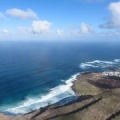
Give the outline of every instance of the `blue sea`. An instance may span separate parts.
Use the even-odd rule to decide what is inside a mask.
[[[73,82],[76,78],[76,76],[82,72],[90,71],[94,72],[98,72],[102,71],[107,70],[107,67],[120,66],[120,43],[92,43],[82,43],[77,41],[75,42],[58,41],[24,42],[8,42],[10,41],[5,42],[1,41],[0,44],[0,112],[10,114],[22,114],[27,113],[45,106],[49,104],[52,104],[71,96],[77,96],[71,88]]]

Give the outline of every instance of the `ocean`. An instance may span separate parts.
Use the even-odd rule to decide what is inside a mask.
[[[22,114],[27,113],[45,106],[49,104],[53,104],[66,98],[69,98],[76,95],[72,89],[71,90],[72,83],[76,78],[76,76],[82,72],[88,72],[86,71],[96,72],[100,72],[105,70],[109,67],[116,66],[116,67],[120,66],[120,43],[114,44],[116,43],[85,43],[69,41],[70,42],[64,41],[45,41],[37,42],[39,41],[31,42],[11,42],[9,41],[5,42],[1,41],[0,44],[0,112],[7,114]]]

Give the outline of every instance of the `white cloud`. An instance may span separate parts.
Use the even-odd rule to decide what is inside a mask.
[[[90,2],[102,2],[106,0],[81,0],[79,1]]]
[[[38,17],[36,13],[32,10],[31,9],[23,10],[15,8],[10,8],[12,9],[8,9],[6,12],[6,14],[8,14],[14,17],[25,19],[29,19],[29,18],[33,19],[37,19]]]
[[[7,29],[2,29],[4,30],[0,30],[0,32],[7,34],[10,33]]]
[[[92,33],[94,31],[91,25],[89,25],[85,23],[81,23],[80,28],[80,32],[85,33]]]
[[[99,26],[102,28],[107,28],[111,29],[116,28],[116,29],[120,28],[120,2],[115,2],[111,3],[108,7],[108,9],[111,13],[111,15],[106,22],[107,23],[105,23]]]
[[[94,35],[92,34],[96,32],[95,31],[93,27],[91,27],[93,26],[86,23],[82,22],[81,24],[80,22],[80,26],[76,26],[74,25],[70,26],[70,30],[69,28],[70,32],[70,34],[69,35],[73,37],[74,35],[74,37],[87,36]]]
[[[73,1],[77,2],[81,2],[94,3],[98,3],[103,2],[108,0],[74,0]]]
[[[62,36],[64,33],[64,31],[59,29],[56,30],[56,31],[58,35]]]
[[[32,29],[31,27],[33,33],[38,33],[43,34],[48,33],[52,24],[52,23],[49,22],[45,20],[41,21],[43,20],[38,20],[40,21],[33,21],[32,25]]]

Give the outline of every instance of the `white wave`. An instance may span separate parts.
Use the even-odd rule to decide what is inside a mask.
[[[99,67],[91,64],[93,63],[86,62],[88,63],[82,63],[80,64],[80,68],[85,69],[92,68],[90,67],[94,68]]]
[[[76,93],[72,90],[71,86],[74,84],[72,83],[75,79],[76,81],[76,76],[80,75],[78,74],[73,75],[70,79],[69,79],[66,81],[64,85],[60,85],[54,88],[52,88],[48,94],[41,96],[37,95],[39,96],[37,98],[27,97],[25,101],[22,102],[17,104],[18,105],[10,106],[6,106],[5,108],[1,108],[4,110],[1,112],[7,112],[15,114],[24,114],[32,111],[33,110],[39,109],[41,107],[47,106],[48,104],[52,104],[57,102],[65,98],[70,96],[74,96],[75,94]]]
[[[120,62],[120,59],[116,59],[113,61],[108,61],[96,60],[88,62],[82,63],[80,64],[80,68],[84,70],[84,69],[95,68],[104,68],[116,65]]]
[[[116,59],[113,61],[117,62],[120,62],[120,59]]]
[[[114,64],[114,62],[110,61],[103,61],[99,60],[95,60],[91,62],[87,62],[87,63],[92,64],[102,64],[100,63],[105,64]]]

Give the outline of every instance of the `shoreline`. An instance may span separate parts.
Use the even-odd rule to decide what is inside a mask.
[[[76,77],[77,79],[77,75],[78,77],[81,73],[80,72],[72,75],[71,76],[71,77],[65,81],[64,80],[65,84],[60,84],[60,85],[53,88],[51,90],[49,93],[44,96],[47,97],[45,96],[50,94],[50,92],[57,88],[60,89],[58,88],[63,86],[63,90],[65,86],[66,87],[69,87],[67,88],[69,92],[68,91],[68,94],[72,94],[70,95],[75,97],[76,95],[75,96],[76,92],[72,89],[73,83],[73,82],[77,80]],[[35,111],[42,108],[46,108],[48,105],[44,105],[46,106],[40,107],[37,109],[29,111],[31,112],[23,113],[24,114],[20,113],[16,114],[8,112],[0,112],[0,114],[2,114],[10,116],[15,116],[28,114],[32,112],[33,111]],[[49,105],[52,105],[51,106],[58,103],[59,105],[59,102],[67,98],[67,97],[64,98],[59,100]],[[63,103],[63,105],[66,104],[67,104],[67,103]],[[71,99],[68,103],[70,102],[72,101]],[[73,93],[69,93],[70,91]],[[50,102],[46,103],[49,104],[49,103]],[[15,109],[14,107],[13,109]]]
[[[51,120],[57,120],[58,117],[62,118],[59,120],[64,120],[69,119],[65,117],[68,116],[74,117],[73,115],[77,112],[80,114],[79,119],[81,120],[86,118],[87,117],[92,117],[89,119],[92,120],[98,120],[91,118],[94,116],[97,118],[100,118],[103,113],[104,119],[98,119],[101,120],[105,120],[115,114],[115,117],[116,115],[119,119],[119,113],[117,116],[116,113],[120,111],[115,109],[117,108],[115,107],[120,106],[119,100],[120,102],[120,81],[104,76],[102,76],[102,73],[96,73],[90,72],[81,74],[77,75],[75,80],[71,82],[73,83],[72,87],[71,87],[74,92],[79,95],[78,98],[64,105],[56,106],[55,104],[49,105],[47,106],[26,114],[22,115],[14,116],[14,120],[42,120],[43,115],[46,119],[51,118]],[[9,120],[11,116],[3,115],[6,119],[4,120]],[[111,111],[104,113],[100,111],[107,111],[110,109]],[[95,114],[90,113],[94,110],[95,112],[96,110]],[[92,114],[92,116],[87,116],[90,114]],[[107,108],[105,107],[103,106],[107,106]],[[79,111],[80,109],[80,113]],[[0,115],[1,117],[1,113]]]

